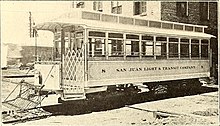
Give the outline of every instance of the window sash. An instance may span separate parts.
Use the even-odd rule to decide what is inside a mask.
[[[188,2],[177,2],[176,7],[177,5],[177,16],[183,17],[188,16]]]
[[[138,15],[146,12],[147,10],[147,2],[134,2],[134,15]]]

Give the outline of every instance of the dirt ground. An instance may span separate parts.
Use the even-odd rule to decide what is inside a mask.
[[[125,125],[125,126],[129,125],[136,126],[161,125],[174,126],[178,125],[205,126],[213,125],[215,126],[219,125],[218,120],[219,120],[218,107],[219,107],[218,102],[218,92],[210,92],[212,93],[207,93],[199,95],[180,97],[142,103],[128,106],[121,108],[106,111],[94,112],[86,114],[76,115],[71,116],[67,115],[53,116],[47,118],[36,120],[28,121],[23,123],[11,124],[1,124],[4,125],[26,125],[30,126],[35,125],[46,125],[44,126],[53,125],[62,125],[85,126],[89,125],[96,126],[113,126],[117,125],[121,126]],[[2,85],[2,98],[6,98],[7,94],[9,94],[9,90],[14,89],[12,88],[16,85],[9,82],[3,82]]]
[[[34,125],[65,125],[84,126],[91,125],[98,126],[109,125],[107,126],[124,125],[132,125],[136,126],[151,125],[169,125],[167,126],[174,125],[190,125],[194,126],[196,125],[201,126],[218,125],[218,95],[218,92],[208,93],[200,95],[182,97],[178,98],[174,98],[163,100],[132,105],[117,109],[105,111],[98,112],[94,112],[87,114],[78,115],[70,116],[52,116],[44,119],[29,121],[21,123],[15,125],[29,125],[27,126]],[[158,116],[155,112],[159,112],[166,113],[172,113],[168,117]],[[148,112],[153,110],[154,112]]]

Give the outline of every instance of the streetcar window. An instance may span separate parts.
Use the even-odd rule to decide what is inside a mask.
[[[193,39],[191,41],[191,57],[199,57],[199,40]]]
[[[82,47],[83,39],[81,38],[77,38],[76,41],[76,45],[77,49],[81,49]]]
[[[161,55],[161,42],[156,42],[155,50],[155,54],[153,55],[158,55],[156,56]]]
[[[131,41],[131,55],[136,56],[140,55],[139,54],[139,41]]]
[[[139,36],[137,35],[127,34],[126,37],[126,39],[139,39]]]
[[[195,27],[195,31],[198,32],[203,32],[203,28],[201,27]]]
[[[175,24],[174,25],[174,29],[181,30],[183,30],[183,25]]]
[[[131,55],[131,41],[127,40],[125,41],[126,43],[126,55]]]
[[[189,39],[181,39],[180,44],[180,56],[184,58],[189,57]]]
[[[153,56],[153,41],[142,41],[142,56]]]
[[[89,34],[89,36],[101,37],[105,37],[105,33],[103,32],[90,31]]]
[[[83,36],[83,32],[77,32],[76,34],[76,38],[82,38]]]
[[[119,23],[126,24],[133,24],[134,20],[133,18],[123,17],[119,17]]]
[[[95,55],[98,56],[105,55],[105,43],[104,39],[96,39],[95,42],[95,50],[94,48],[95,52]]]
[[[167,38],[165,37],[156,37],[156,41],[167,41]]]
[[[153,41],[153,36],[151,36],[143,35],[142,38],[142,40],[149,40]]]
[[[123,40],[123,34],[119,33],[109,33],[108,35],[109,39],[108,44],[109,45],[108,48],[109,56],[123,56],[123,43],[122,38]]]
[[[64,41],[65,45],[64,43],[65,48],[65,52],[68,52],[70,48],[70,42],[69,37],[70,39],[70,33],[69,32],[65,32],[65,36]]]
[[[102,21],[109,22],[117,22],[118,19],[117,16],[110,15],[106,14],[102,14]]]
[[[188,31],[193,31],[193,27],[191,26],[185,26],[185,30]]]
[[[123,34],[117,33],[109,33],[109,36],[107,37],[112,38],[123,38]]]
[[[161,55],[162,57],[166,57],[167,53],[167,42],[163,41],[161,44]]]
[[[165,37],[157,37],[156,39],[155,54],[155,55],[160,57],[161,58],[165,57],[166,56],[166,52],[167,38]]]
[[[56,60],[60,58],[61,58],[61,39],[60,41],[61,36],[61,32],[58,32],[54,33],[54,59]]]
[[[73,50],[75,45],[74,41],[75,39],[75,35],[72,31],[70,34],[70,42],[69,46],[70,50]]]
[[[110,39],[109,42],[110,40],[109,45],[108,49],[109,47],[109,56],[123,56],[123,41],[122,40],[114,39]]]
[[[105,40],[102,38],[89,38],[89,55],[93,57],[94,56],[104,56],[105,54]]]
[[[82,48],[83,40],[83,32],[77,32],[76,35],[76,42],[75,40],[76,45],[75,43],[76,49],[81,49]]]
[[[153,56],[153,36],[143,35],[142,38],[142,56]]]
[[[201,57],[207,58],[208,56],[208,40],[202,40],[201,43]]]
[[[168,29],[172,29],[173,27],[174,26],[170,23],[162,23],[162,28]]]
[[[139,54],[139,35],[127,34],[126,35],[126,39],[130,39],[131,40],[126,40],[126,55],[134,56],[138,56]]]
[[[169,38],[169,57],[172,57],[170,58],[174,57],[178,57],[178,39],[176,38]]]
[[[148,26],[148,21],[147,20],[135,19],[135,25],[146,26]]]
[[[153,21],[149,21],[149,27],[151,27],[160,28],[161,26],[161,22]]]
[[[59,59],[60,57],[61,59],[61,42],[59,41],[55,41],[55,46],[54,50],[55,48],[54,53],[55,51],[54,56],[55,60]]]

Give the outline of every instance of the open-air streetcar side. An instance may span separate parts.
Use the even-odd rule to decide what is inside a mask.
[[[53,96],[56,96],[55,101],[63,102],[86,99],[94,94],[102,92],[116,92],[137,93],[141,91],[140,87],[145,88],[152,92],[156,92],[161,84],[171,91],[177,88],[186,88],[185,91],[194,90],[200,85],[199,78],[206,78],[210,77],[211,58],[210,38],[215,36],[204,33],[206,26],[178,23],[172,22],[147,20],[142,18],[122,16],[118,15],[87,11],[80,10],[67,13],[52,21],[37,24],[34,29],[37,33],[44,29],[53,32],[54,36],[53,44],[54,44],[52,56],[49,60],[42,59],[35,62],[34,68],[36,72],[34,85],[26,84],[21,85],[28,88],[28,93],[24,97],[32,101],[28,102],[27,108],[43,105],[43,100],[51,100]],[[21,98],[27,88],[21,88],[20,95]],[[3,103],[14,104],[7,100]],[[30,103],[34,105],[29,107]],[[53,104],[51,101],[49,104]]]
[[[76,13],[72,12],[64,15],[54,21],[38,24],[34,30],[48,30],[54,33],[54,49],[52,61],[36,61],[35,67],[40,73],[45,86],[42,90],[52,90],[59,93],[61,97],[61,101],[83,99],[90,93],[106,91],[110,88],[115,90],[119,87],[125,89],[131,86],[137,89],[137,85],[147,86],[151,90],[155,89],[156,82],[165,82],[181,80],[194,82],[190,84],[192,86],[197,83],[199,78],[210,77],[210,38],[215,36],[204,33],[205,26],[169,22],[159,21],[152,21],[139,18],[134,18],[100,13],[96,12],[80,11]],[[169,87],[176,86],[170,83]]]

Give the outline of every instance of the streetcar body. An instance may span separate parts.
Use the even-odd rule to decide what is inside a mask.
[[[45,61],[35,61],[35,69],[40,72],[35,76],[36,80],[35,83],[39,84],[41,78],[42,85],[46,85],[41,90],[49,91],[53,91],[60,95],[61,99],[64,101],[85,99],[87,94],[99,92],[107,91],[108,87],[128,84],[139,85],[147,85],[147,83],[180,80],[197,79],[211,76],[210,75],[210,66],[211,62],[210,49],[210,38],[215,36],[204,33],[205,26],[187,24],[161,21],[152,21],[139,18],[135,18],[101,13],[97,12],[79,11],[68,13],[53,21],[43,23],[35,26],[35,31],[44,30],[48,30],[54,33],[54,49],[51,60]],[[38,77],[40,73],[42,77]]]

